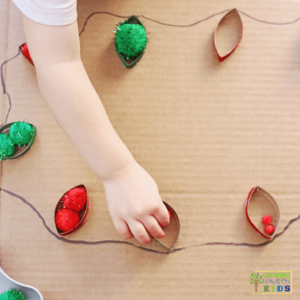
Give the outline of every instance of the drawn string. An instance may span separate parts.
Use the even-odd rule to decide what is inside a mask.
[[[28,201],[23,197],[5,189],[0,188],[4,192],[9,195],[20,200],[34,211],[41,220],[44,226],[49,233],[58,240],[66,243],[73,244],[89,245],[112,244],[123,244],[127,245],[132,246],[141,250],[154,253],[166,255],[193,248],[205,247],[210,246],[227,246],[244,247],[257,248],[264,247],[272,243],[285,232],[286,232],[291,225],[300,219],[300,214],[298,217],[291,219],[281,232],[275,235],[273,239],[260,244],[242,243],[212,242],[199,244],[185,247],[177,248],[171,252],[164,252],[156,250],[150,249],[145,248],[126,241],[110,240],[93,241],[75,240],[69,240],[62,237],[52,231],[47,224],[45,220],[39,211]]]
[[[222,14],[229,11],[231,9],[227,9],[222,11],[218,13],[213,14],[205,18],[195,22],[191,24],[186,25],[170,24],[161,22],[150,18],[143,15],[139,16],[138,16],[161,25],[175,27],[189,27],[194,26],[200,23],[210,19],[214,17],[215,16]],[[10,61],[16,58],[20,54],[20,50],[19,50],[17,55],[16,55],[8,60],[4,61],[1,65],[1,82],[3,90],[3,95],[7,95],[9,104],[9,106],[4,123],[0,125],[0,127],[6,124],[12,107],[12,103],[11,98],[5,87],[4,76],[3,71],[5,63],[6,64]],[[252,16],[238,9],[239,13],[240,13],[252,19],[253,20],[263,23],[273,25],[287,25],[295,23],[299,21],[300,17],[299,17],[292,21],[286,22],[272,22],[259,19]],[[91,17],[95,15],[101,14],[105,14],[120,18],[128,18],[131,16],[123,16],[108,12],[102,11],[97,11],[99,12],[94,12],[89,15],[86,19],[83,26],[81,32],[80,30],[79,36],[83,33],[87,24]]]

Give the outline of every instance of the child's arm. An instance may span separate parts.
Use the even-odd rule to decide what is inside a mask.
[[[130,238],[134,236],[143,244],[151,242],[149,234],[156,238],[162,237],[164,233],[161,227],[169,224],[169,218],[167,210],[162,201],[156,183],[152,178],[134,159],[113,128],[98,95],[92,85],[81,61],[80,54],[80,47],[77,22],[64,26],[47,26],[34,22],[23,15],[24,27],[29,50],[36,68],[37,76],[40,89],[51,111],[59,124],[89,166],[103,183],[105,191],[108,208],[117,231],[123,238]]]

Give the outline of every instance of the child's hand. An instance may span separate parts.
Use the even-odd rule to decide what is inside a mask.
[[[140,243],[145,244],[152,242],[151,236],[156,238],[160,238],[164,236],[164,232],[161,227],[167,226],[170,222],[167,208],[165,207],[159,194],[158,188],[153,178],[135,161],[113,175],[110,179],[103,181],[109,211],[117,231],[123,238],[128,239],[135,237]]]

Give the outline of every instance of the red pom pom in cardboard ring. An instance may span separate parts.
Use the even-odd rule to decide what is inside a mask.
[[[87,195],[86,189],[84,185],[79,185],[67,191],[67,192],[61,197],[56,206],[54,216],[55,223],[58,234],[62,236],[65,236],[75,231],[87,222],[87,216],[89,209],[89,201]],[[64,202],[67,197],[67,195],[72,195],[77,194],[77,193],[79,189],[83,190],[78,194],[82,196],[82,191],[85,193],[86,197],[84,197],[86,200],[82,210],[78,213],[76,211],[72,210],[73,212],[79,216],[79,221],[75,226],[75,220],[69,221],[73,224],[74,228],[68,227],[69,226],[62,223],[67,222],[70,220],[68,218],[58,217],[58,221],[56,217],[60,215],[61,214],[60,210],[70,210],[70,208],[64,208]],[[79,203],[81,203],[79,206],[83,205],[82,204],[82,199],[80,199]],[[76,219],[76,216],[72,218]],[[63,228],[64,230],[60,229]]]
[[[273,225],[269,224],[265,227],[265,231],[268,235],[272,235],[275,229]]]
[[[82,187],[76,187],[68,191],[62,199],[63,203],[63,208],[67,208],[76,211],[74,212],[79,212],[84,209],[87,199],[87,194],[84,188]]]
[[[270,224],[272,221],[272,217],[269,215],[264,215],[262,218],[262,223],[266,225]]]
[[[59,210],[58,210],[57,214],[56,212],[55,221],[57,226],[61,231],[66,232],[70,231],[71,230],[76,227],[77,223],[78,224],[80,220],[79,214],[74,211],[70,209],[64,208]]]
[[[246,212],[246,216],[251,226],[260,234],[267,239],[271,240],[274,237],[280,221],[280,210],[278,205],[275,199],[266,191],[260,187],[256,186],[251,189],[249,193],[245,204]],[[257,225],[255,225],[251,218],[249,214],[249,205],[253,196],[256,192],[260,194],[262,198],[268,202],[272,207],[274,211],[274,215],[273,218],[275,224],[273,225],[270,224],[274,229],[272,233],[268,233],[272,231],[265,228],[265,233],[260,230]],[[268,224],[266,227],[269,226]]]

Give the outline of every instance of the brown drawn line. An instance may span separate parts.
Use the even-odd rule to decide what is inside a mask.
[[[230,11],[230,9],[226,9],[226,10],[213,14],[205,18],[195,22],[195,23],[184,25],[183,25],[164,23],[142,15],[140,16],[143,18],[161,25],[175,27],[189,27],[194,26],[200,23],[212,18],[213,17],[224,13]],[[274,22],[262,20],[252,16],[240,10],[238,10],[240,13],[255,21],[267,24],[274,25],[287,25],[295,23],[299,21],[300,17],[292,21],[288,22]],[[97,14],[106,14],[121,18],[129,18],[129,16],[122,16],[111,13],[109,12],[99,11],[91,14],[86,19],[82,29],[79,34],[80,36],[83,32],[87,24],[89,19],[93,16]]]
[[[209,16],[194,23],[186,25],[178,25],[165,23],[158,21],[155,20],[147,17],[143,15],[140,16],[150,21],[157,23],[161,25],[167,26],[178,27],[190,27],[196,25],[209,19],[213,17],[224,13],[229,11],[229,9],[228,9],[226,10],[225,10],[215,14]]]
[[[118,15],[108,12],[107,12],[97,11],[99,12],[95,12],[89,15],[85,21],[85,22],[81,31],[80,30],[79,36],[83,33],[87,24],[89,19],[93,16],[97,14],[106,14],[117,17],[122,18],[128,18],[131,16],[122,16]]]
[[[194,23],[186,25],[180,25],[164,23],[147,17],[143,15],[140,16],[148,20],[164,26],[181,27],[189,27],[194,26],[211,18],[229,11],[231,9],[227,9],[218,13],[213,14],[209,16]],[[3,126],[7,122],[11,109],[12,106],[12,102],[9,94],[6,90],[5,81],[4,83],[3,69],[4,65],[15,58],[20,54],[20,50],[19,50],[17,55],[5,61],[1,64],[1,82],[3,90],[3,94],[8,96],[9,106],[8,111],[6,115],[5,122],[2,124],[0,126]],[[261,22],[266,24],[277,25],[287,25],[295,23],[299,21],[300,17],[292,21],[279,23],[262,20],[254,17],[242,11],[238,10],[240,13],[256,21]],[[120,18],[128,18],[131,16],[123,16],[103,11],[97,11],[99,12],[94,12],[89,15],[86,19],[84,23],[83,27],[79,34],[79,36],[83,33],[88,22],[91,17],[98,14],[105,14]]]
[[[295,23],[299,21],[300,19],[300,17],[299,17],[292,21],[288,22],[282,22],[280,23],[276,22],[272,22],[263,20],[253,17],[250,15],[246,13],[241,11],[242,10],[238,10],[240,13],[256,21],[267,24],[274,25],[287,25]]]
[[[195,245],[184,247],[174,249],[172,252],[164,252],[156,250],[144,248],[145,247],[138,246],[132,243],[124,241],[112,240],[91,241],[77,240],[69,240],[62,237],[52,231],[48,226],[45,221],[45,220],[38,210],[29,202],[23,197],[5,189],[0,188],[2,191],[11,196],[20,200],[25,204],[29,206],[37,215],[41,220],[44,226],[49,233],[58,240],[66,243],[73,244],[89,245],[112,244],[122,244],[129,245],[144,251],[151,252],[159,254],[167,255],[184,250],[201,247],[210,246],[227,246],[244,247],[257,248],[266,246],[273,242],[285,232],[286,232],[291,225],[300,219],[300,214],[298,217],[291,219],[281,232],[275,235],[273,239],[259,244],[241,243],[215,242],[203,243]]]
[[[8,63],[10,61],[14,59],[20,55],[20,49],[18,49],[18,53],[16,55],[9,59],[5,61],[1,64],[1,82],[3,91],[3,95],[7,95],[9,104],[9,107],[6,116],[5,121],[4,123],[0,125],[0,127],[7,123],[8,118],[11,110],[12,104],[11,98],[8,92],[7,92],[5,83],[4,78],[4,73],[3,68],[4,70],[4,65]]]
[[[209,16],[203,19],[191,24],[185,25],[179,25],[164,23],[147,17],[142,15],[140,16],[142,17],[153,22],[157,23],[161,25],[167,26],[178,27],[190,27],[196,25],[209,19],[213,17],[224,13],[229,11],[231,9],[228,9],[223,11]],[[267,24],[276,25],[287,25],[295,23],[299,21],[300,19],[300,17],[292,21],[288,22],[281,22],[283,23],[273,22],[267,21],[256,18],[242,11],[238,10],[240,13],[256,21]]]

